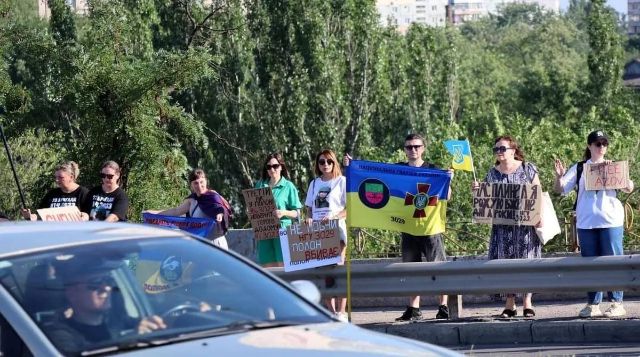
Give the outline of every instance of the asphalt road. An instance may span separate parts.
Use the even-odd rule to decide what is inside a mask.
[[[510,345],[506,346],[502,345],[452,347],[448,347],[454,350],[469,356],[511,356],[578,356],[582,357],[591,356],[640,356],[640,342],[635,344],[631,343],[593,344],[547,345],[543,346],[539,345]]]

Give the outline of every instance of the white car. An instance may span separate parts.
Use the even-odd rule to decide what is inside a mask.
[[[311,356],[380,355],[410,356],[417,355],[460,356],[455,352],[424,343],[365,330],[351,324],[338,322],[324,309],[303,297],[291,286],[235,253],[222,250],[205,241],[180,231],[131,224],[18,222],[1,224],[0,232],[0,356],[38,356],[122,354],[152,356]]]

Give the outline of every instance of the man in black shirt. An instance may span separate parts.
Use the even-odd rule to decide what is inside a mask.
[[[439,234],[424,236],[416,236],[406,233],[401,233],[401,249],[403,262],[421,262],[423,254],[427,262],[447,261],[442,236],[443,235]],[[423,137],[417,134],[410,134],[405,138],[404,149],[408,161],[403,163],[398,164],[416,167],[433,168],[439,168],[432,164],[425,162],[422,157],[425,150],[425,141]],[[420,310],[420,296],[411,296],[405,312],[399,317],[395,321],[405,321],[418,320],[422,318]],[[436,316],[437,319],[449,319],[448,299],[448,295],[439,295],[439,307]],[[451,188],[447,196],[451,197]]]
[[[67,262],[56,266],[56,274],[62,281],[64,285],[64,291],[69,307],[51,327],[48,332],[49,337],[58,349],[67,353],[75,353],[96,347],[119,338],[124,331],[129,330],[142,334],[167,327],[159,316],[152,316],[139,321],[125,316],[115,316],[112,312],[112,298],[114,293],[120,293],[111,272],[120,266],[120,262],[91,259],[73,258],[71,262]]]

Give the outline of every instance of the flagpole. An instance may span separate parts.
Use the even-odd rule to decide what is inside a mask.
[[[347,209],[346,222],[347,230],[346,234],[347,238],[347,241],[345,245],[346,253],[345,251],[346,259],[347,287],[347,313],[348,321],[351,322],[352,320],[351,281],[351,249],[349,249],[349,242],[353,241],[353,236],[349,237],[351,232],[351,227],[349,210],[350,204],[350,195],[347,195]],[[346,167],[347,181],[347,186],[348,188],[349,174],[350,171],[348,166]]]
[[[472,153],[470,149],[470,144],[468,140],[469,139],[465,139],[469,148],[469,155],[471,159],[471,163],[472,169],[473,174],[474,182],[477,182],[476,172],[475,169],[475,165],[474,165]]]
[[[15,180],[20,197],[23,208],[27,208],[24,195],[15,169],[14,162],[11,151],[4,133],[3,127],[0,122],[0,135],[7,153],[7,158],[10,164],[14,179]],[[0,115],[4,114],[4,108],[0,106]]]

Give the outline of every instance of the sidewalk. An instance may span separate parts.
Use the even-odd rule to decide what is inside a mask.
[[[640,342],[640,298],[630,298],[623,303],[627,312],[626,317],[609,319],[605,318],[581,319],[577,317],[578,311],[586,305],[584,301],[534,301],[535,318],[522,318],[522,306],[517,306],[519,317],[509,319],[503,319],[496,317],[504,308],[503,303],[471,305],[467,304],[464,308],[461,319],[445,321],[435,319],[437,308],[435,298],[422,301],[429,305],[422,308],[423,320],[412,322],[395,322],[395,318],[402,314],[403,309],[395,308],[355,308],[352,314],[352,322],[368,329],[414,339],[439,345],[450,346],[489,344],[571,343],[596,342]],[[608,306],[609,302],[603,302],[600,309],[604,312]]]

